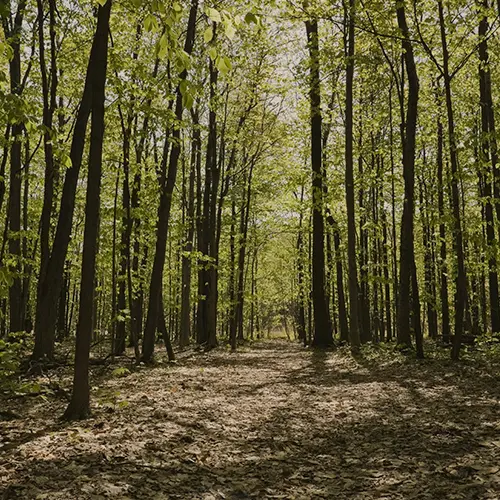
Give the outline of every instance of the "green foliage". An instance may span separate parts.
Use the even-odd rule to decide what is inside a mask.
[[[32,347],[32,339],[24,332],[10,333],[7,339],[0,339],[0,390],[19,390],[22,392],[30,391],[36,392],[30,384],[23,386],[19,386],[19,382],[16,376],[18,374],[21,363]]]
[[[115,378],[121,378],[126,377],[131,374],[130,370],[128,368],[124,367],[119,367],[115,369],[114,369],[112,373],[112,376]]]

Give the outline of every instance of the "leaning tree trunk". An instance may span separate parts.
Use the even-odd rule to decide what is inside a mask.
[[[64,268],[68,248],[70,240],[76,197],[76,190],[85,144],[86,130],[91,109],[92,89],[96,59],[105,50],[101,44],[108,41],[96,30],[91,50],[83,92],[75,123],[70,153],[71,165],[66,172],[62,194],[58,222],[50,256],[45,274],[40,277],[37,292],[37,302],[35,322],[35,343],[32,359],[53,358],[58,299],[63,282]]]
[[[99,39],[92,63],[96,66],[92,73],[92,91],[91,108],[92,116],[85,216],[80,294],[79,313],[76,335],[75,366],[71,401],[65,412],[64,417],[69,420],[86,418],[90,412],[90,393],[88,372],[90,347],[92,336],[92,315],[88,313],[93,308],[94,292],[95,268],[98,240],[102,167],[102,154],[104,134],[104,113],[106,74],[108,54],[108,36],[111,5],[111,0],[108,0],[106,4],[98,8],[98,23],[95,37]]]
[[[146,362],[151,362],[154,353],[155,335],[158,322],[159,305],[163,282],[167,237],[172,198],[176,180],[180,150],[180,131],[179,127],[174,127],[172,134],[172,148],[169,161],[168,172],[161,189],[158,216],[155,253],[150,283],[148,307],[143,343],[142,360]],[[187,54],[191,54],[194,45],[198,4],[198,0],[192,0],[184,49]],[[176,92],[175,115],[177,121],[181,122],[184,108],[181,90],[178,85]],[[180,76],[181,81],[185,79],[188,71],[184,70]]]

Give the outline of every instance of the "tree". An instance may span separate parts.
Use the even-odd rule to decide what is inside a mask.
[[[350,317],[349,334],[351,346],[354,352],[358,351],[360,346],[358,290],[356,251],[355,207],[354,196],[353,141],[353,97],[355,38],[355,0],[350,0],[348,9],[344,7],[346,11],[344,18],[348,24],[348,32],[346,52],[347,61],[346,68],[346,79],[345,132],[345,183],[347,214],[348,234],[348,270],[349,292],[349,303]]]
[[[405,66],[408,79],[408,96],[404,134],[402,138],[404,190],[404,201],[401,228],[399,287],[399,300],[397,326],[397,334],[398,344],[411,347],[410,324],[410,311],[411,305],[410,300],[412,285],[413,276],[415,268],[414,245],[414,186],[415,150],[418,104],[419,85],[412,45],[406,18],[404,2],[399,2],[396,9],[399,28],[403,37],[402,44]],[[413,297],[414,302],[417,297]]]
[[[107,0],[105,4],[99,6],[97,16],[97,25],[92,53],[89,62],[89,72],[92,83],[91,111],[92,117],[90,139],[89,163],[85,212],[85,224],[83,244],[82,271],[82,278],[80,292],[79,314],[76,335],[75,362],[72,396],[64,415],[66,420],[84,419],[90,414],[90,391],[88,375],[90,345],[92,337],[92,315],[88,313],[92,308],[94,297],[95,270],[98,239],[102,166],[102,153],[104,137],[104,112],[106,76],[108,53],[108,36],[111,7],[111,0]]]

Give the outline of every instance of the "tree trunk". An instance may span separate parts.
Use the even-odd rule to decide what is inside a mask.
[[[317,347],[327,347],[333,345],[333,338],[327,305],[325,297],[325,263],[323,201],[322,137],[322,125],[320,87],[320,80],[318,26],[317,20],[311,19],[306,22],[306,28],[310,62],[310,84],[309,92],[311,115],[311,147],[313,220],[312,225],[313,240],[312,257],[312,295],[314,319],[314,332],[313,345]]]
[[[55,178],[55,170],[52,139],[53,116],[56,108],[57,73],[56,60],[55,21],[55,0],[49,0],[50,44],[51,65],[50,70],[50,85],[45,56],[44,25],[44,9],[42,0],[37,0],[38,20],[39,60],[42,86],[43,108],[43,115],[42,122],[45,129],[43,137],[45,160],[44,189],[43,204],[40,225],[40,269],[39,282],[44,281],[50,255],[50,244],[51,218],[54,201],[55,188],[54,184]]]
[[[169,219],[173,192],[176,180],[180,150],[180,131],[179,127],[174,127],[172,134],[172,149],[169,160],[168,173],[161,189],[156,236],[156,245],[149,290],[148,309],[143,343],[142,360],[146,362],[151,362],[154,353],[155,333],[158,320],[159,301],[163,282],[163,276]],[[192,0],[184,49],[187,54],[191,54],[194,45],[195,37],[198,0]],[[175,117],[179,123],[182,119],[184,106],[179,86],[176,91]],[[184,70],[180,76],[181,81],[185,79],[188,71]]]
[[[111,0],[108,0],[106,4],[98,7],[98,23],[95,37],[99,39],[92,63],[96,66],[92,72],[92,91],[91,108],[92,116],[86,202],[85,209],[85,218],[79,312],[78,324],[76,334],[75,367],[71,401],[64,414],[65,419],[71,420],[86,418],[90,412],[90,393],[88,372],[90,347],[92,335],[92,316],[88,312],[92,310],[94,295],[95,267],[98,239],[102,166],[102,154],[104,134],[105,93],[106,75],[108,52],[108,37]]]
[[[466,283],[464,251],[462,227],[461,226],[461,210],[459,190],[460,171],[458,161],[458,156],[455,132],[454,115],[451,90],[451,79],[449,71],[449,58],[445,28],[444,13],[442,0],[438,0],[438,8],[441,39],[443,54],[443,74],[448,123],[448,137],[450,154],[451,172],[451,185],[452,205],[454,222],[453,231],[454,249],[456,253],[457,261],[456,296],[455,312],[454,339],[452,351],[451,355],[454,360],[458,359],[460,350],[464,324],[464,314],[467,294]]]
[[[193,114],[193,134],[191,146],[191,150],[190,169],[187,208],[187,221],[188,227],[186,234],[184,245],[184,253],[182,259],[181,308],[181,319],[179,343],[180,347],[184,347],[189,344],[191,333],[191,323],[190,319],[191,307],[191,302],[190,298],[191,292],[191,253],[193,249],[195,204],[195,177],[197,168],[195,164],[201,160],[201,142],[198,115],[195,111]]]
[[[89,60],[83,93],[75,122],[70,154],[71,166],[66,172],[61,200],[58,223],[46,272],[39,281],[37,292],[37,303],[35,323],[35,344],[32,359],[53,358],[55,331],[57,319],[57,303],[63,281],[64,265],[70,240],[75,203],[76,188],[84,150],[87,126],[91,108],[92,90],[95,69],[97,65],[96,61],[104,51],[102,44],[105,43],[107,48],[107,39],[96,29]],[[102,28],[102,21],[97,27]]]
[[[479,70],[481,118],[481,145],[480,170],[484,171],[483,184],[484,210],[488,251],[488,276],[490,305],[491,325],[493,334],[500,332],[500,306],[497,264],[497,253],[494,218],[492,202],[493,195],[491,181],[497,167],[496,144],[490,144],[490,137],[494,137],[496,133],[494,119],[488,49],[486,37],[489,29],[487,16],[484,14],[481,18],[479,25],[479,57],[480,61]],[[481,1],[485,13],[488,7],[488,0]],[[491,173],[489,166],[491,160]]]
[[[20,231],[21,227],[21,200],[22,180],[21,176],[22,164],[22,145],[21,140],[24,124],[17,122],[11,126],[12,140],[10,155],[9,195],[8,208],[8,226],[9,232],[8,247],[10,256],[14,262],[11,268],[13,281],[9,289],[9,332],[18,332],[23,330],[22,291],[22,281],[21,277],[22,269],[22,259]],[[24,13],[26,5],[25,0],[21,0],[18,5],[16,15],[11,19],[10,11],[6,17],[5,12],[1,12],[6,37],[10,39],[10,45],[12,53],[9,65],[11,95],[20,96],[22,92],[21,71],[21,35]],[[10,3],[6,8],[10,10]]]
[[[410,310],[410,300],[412,285],[412,276],[415,265],[414,248],[414,182],[415,150],[417,118],[417,106],[419,94],[419,83],[414,59],[413,50],[406,19],[404,2],[397,2],[397,13],[398,25],[403,37],[402,43],[406,70],[408,77],[408,97],[406,117],[402,139],[403,155],[404,201],[401,229],[400,253],[399,294],[399,303],[397,321],[397,334],[398,344],[405,347],[411,347]]]
[[[348,18],[348,37],[346,51],[347,55],[346,70],[346,94],[345,117],[345,183],[347,214],[348,234],[348,266],[350,320],[349,333],[351,348],[354,352],[359,351],[360,346],[358,288],[356,254],[356,230],[354,184],[353,149],[353,95],[355,40],[355,0],[349,0],[349,7],[345,17]]]

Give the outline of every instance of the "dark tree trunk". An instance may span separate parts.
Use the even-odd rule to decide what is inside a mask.
[[[190,298],[191,292],[191,253],[193,249],[195,204],[195,177],[197,169],[197,162],[201,162],[201,142],[198,115],[197,112],[193,112],[193,133],[191,147],[190,169],[189,180],[187,208],[187,229],[184,244],[184,253],[182,259],[181,308],[181,318],[179,343],[180,347],[184,347],[189,344],[191,333],[191,323],[190,319],[191,307],[191,302]]]
[[[111,0],[108,0],[106,4],[98,7],[98,22],[95,37],[99,39],[92,63],[95,67],[92,72],[92,91],[91,108],[92,116],[86,202],[85,209],[85,226],[84,231],[79,313],[76,335],[75,366],[72,395],[70,403],[65,412],[64,417],[69,420],[86,418],[90,412],[90,393],[88,372],[90,347],[92,336],[92,317],[89,313],[93,308],[96,255],[98,243],[98,236],[102,164],[102,154],[104,134],[104,112],[106,75],[108,50],[108,37]]]
[[[204,344],[208,350],[217,346],[216,330],[217,291],[216,244],[217,237],[216,218],[216,208],[220,176],[220,172],[217,162],[217,118],[214,104],[218,73],[214,63],[210,60],[210,95],[211,109],[209,115],[209,128],[205,168],[205,184],[203,196],[203,209],[200,223],[201,227],[199,243],[199,250],[205,256],[206,260],[199,272],[198,290],[199,294],[198,311],[198,343]]]
[[[424,194],[426,187],[425,179],[423,177],[420,182],[420,187],[419,191],[420,197],[420,208],[422,228],[424,255],[424,270],[425,292],[425,307],[427,314],[427,322],[429,335],[432,339],[436,339],[438,335],[437,312],[436,307],[434,265],[432,254],[432,235],[434,231],[429,218],[429,202],[427,198]]]
[[[66,269],[64,273],[63,283],[60,294],[58,306],[57,334],[58,339],[61,340],[66,339],[69,333],[67,330],[67,320],[69,303],[70,283],[70,263],[68,260],[66,263]]]
[[[366,228],[366,216],[364,202],[365,197],[363,183],[364,185],[364,172],[363,165],[364,159],[361,153],[362,149],[362,139],[363,133],[362,122],[360,118],[358,150],[359,148],[360,153],[358,160],[359,188],[358,196],[359,208],[359,257],[360,279],[358,292],[359,300],[359,307],[361,323],[360,334],[360,339],[363,344],[370,341],[372,337],[370,311],[369,283],[368,282],[368,262],[369,258],[368,251],[368,232]]]
[[[168,357],[169,361],[175,361],[175,354],[172,345],[169,332],[166,325],[165,314],[164,309],[163,296],[161,296],[160,299],[158,315],[158,323],[157,327],[161,334],[162,334],[162,338],[164,342]]]
[[[393,278],[392,280],[394,317],[397,319],[399,280],[398,282],[397,238],[396,215],[395,177],[394,146],[393,118],[392,93],[393,85],[391,85],[389,92],[389,99],[390,145],[391,180],[391,196],[392,236],[392,264]],[[395,325],[395,329],[397,330],[397,325]]]
[[[158,322],[158,312],[160,295],[162,289],[168,228],[173,191],[176,181],[180,151],[180,131],[179,127],[174,127],[172,134],[172,149],[169,160],[168,172],[161,188],[156,237],[156,245],[149,290],[148,310],[144,335],[142,358],[144,362],[151,362],[153,357],[155,340],[155,333]],[[198,4],[198,0],[192,0],[184,49],[187,54],[191,54],[194,45]],[[175,117],[179,123],[182,119],[184,106],[179,86],[176,91]],[[180,76],[183,81],[186,77],[188,71],[184,70]]]
[[[382,179],[380,188],[381,208],[382,236],[382,257],[383,273],[385,293],[385,315],[386,337],[386,341],[391,341],[393,336],[392,325],[392,318],[391,291],[389,269],[389,263],[388,248],[389,244],[388,239],[388,225],[383,190],[383,181]]]
[[[345,117],[345,182],[348,230],[348,264],[349,298],[350,317],[349,336],[352,350],[356,352],[360,347],[358,288],[356,253],[356,230],[354,184],[353,145],[353,95],[355,39],[355,0],[349,0],[349,6],[346,10],[345,18],[348,19],[348,34],[346,42],[346,53],[347,57],[346,70],[346,94]]]
[[[13,281],[9,289],[9,332],[18,332],[24,329],[23,318],[22,281],[21,277],[22,269],[22,259],[20,231],[21,227],[21,202],[22,180],[21,176],[22,164],[22,145],[21,141],[23,129],[23,124],[18,122],[11,125],[12,141],[10,152],[10,166],[8,212],[8,228],[9,232],[8,247],[9,253],[14,262],[11,268]],[[9,10],[11,4],[5,5],[7,12],[1,12],[5,35],[10,39],[10,45],[12,52],[9,64],[11,95],[20,96],[22,92],[21,71],[21,35],[24,13],[26,5],[25,0],[20,0],[15,16],[11,16]]]
[[[494,218],[492,202],[493,194],[489,164],[491,160],[491,171],[494,175],[497,165],[496,141],[492,145],[489,137],[494,137],[496,132],[495,128],[490,75],[488,48],[486,37],[489,29],[489,25],[486,13],[481,18],[479,26],[479,56],[480,60],[479,71],[481,118],[481,148],[480,169],[485,172],[483,176],[483,184],[484,210],[488,248],[488,276],[490,303],[491,326],[494,333],[500,332],[500,306],[497,264],[497,254]],[[481,1],[485,13],[488,7],[488,0]]]
[[[235,292],[236,282],[236,271],[235,267],[236,261],[236,203],[233,197],[231,204],[231,216],[230,239],[230,257],[229,264],[230,268],[229,281],[229,316],[228,320],[229,330],[229,337],[232,351],[235,351],[237,347],[237,343],[236,320],[235,316],[236,312],[236,296]]]
[[[437,128],[437,179],[438,201],[439,229],[440,251],[439,249],[440,289],[441,317],[442,325],[442,338],[444,343],[448,343],[450,339],[450,325],[449,312],[448,289],[447,251],[446,238],[445,214],[444,207],[444,193],[445,185],[443,179],[443,172],[444,168],[443,161],[443,147],[444,137],[443,126],[440,117],[438,105]]]
[[[33,354],[33,359],[53,358],[55,331],[57,319],[57,304],[63,280],[64,265],[70,240],[75,203],[75,197],[79,173],[83,156],[88,119],[91,111],[92,89],[95,68],[98,67],[96,61],[104,52],[103,43],[107,44],[107,37],[97,30],[103,28],[103,21],[97,27],[90,54],[83,93],[78,111],[74,128],[70,154],[71,166],[66,172],[61,200],[58,223],[46,272],[39,281],[37,292],[37,304],[35,322],[35,344]]]
[[[467,296],[463,236],[461,224],[461,209],[459,189],[460,171],[458,161],[458,156],[455,132],[454,115],[451,90],[451,78],[449,70],[449,58],[445,28],[444,13],[442,0],[438,0],[438,8],[441,39],[443,54],[443,74],[448,123],[448,137],[450,154],[451,172],[451,186],[452,208],[454,221],[453,232],[454,249],[457,257],[457,267],[455,313],[454,338],[453,346],[451,355],[454,360],[458,359],[461,345],[464,325],[464,314]]]
[[[51,65],[50,70],[50,84],[45,57],[44,24],[44,9],[42,0],[37,0],[38,20],[39,60],[42,86],[43,108],[43,117],[42,122],[45,129],[43,137],[45,160],[44,189],[43,204],[40,225],[40,269],[39,282],[44,281],[50,255],[50,239],[52,210],[54,205],[55,182],[55,168],[52,139],[53,114],[56,108],[56,94],[58,79],[56,63],[55,16],[55,0],[49,0],[50,46]]]
[[[402,138],[403,156],[404,198],[400,245],[399,302],[397,321],[397,332],[398,344],[407,347],[411,347],[411,330],[410,326],[411,306],[410,301],[412,286],[412,276],[415,265],[414,246],[414,181],[415,151],[417,116],[417,106],[419,94],[419,83],[414,58],[412,45],[406,19],[404,2],[397,2],[397,13],[398,25],[403,37],[402,41],[406,71],[408,78],[408,98],[405,124]],[[418,289],[418,285],[412,287]]]
[[[310,70],[309,92],[311,115],[311,148],[313,212],[312,217],[312,237],[313,241],[312,270],[312,295],[314,319],[314,332],[313,345],[319,347],[327,347],[333,345],[333,338],[327,305],[325,297],[325,263],[323,201],[324,192],[323,185],[322,150],[322,123],[320,93],[320,71],[318,29],[317,20],[311,19],[305,22],[309,52]]]
[[[247,177],[245,178],[243,196],[240,214],[240,222],[238,250],[236,297],[235,322],[237,332],[237,336],[240,341],[244,339],[243,331],[244,315],[244,300],[245,278],[246,255],[248,235],[249,218],[251,199],[251,193],[253,173],[257,154],[255,154],[251,160]]]
[[[220,177],[220,167],[217,160],[217,118],[215,106],[215,102],[217,91],[217,87],[218,71],[214,62],[210,59],[210,101],[211,103],[209,117],[209,146],[207,152],[207,168],[212,169],[211,180],[211,190],[208,215],[209,219],[208,228],[209,230],[206,236],[209,246],[209,250],[210,264],[208,269],[207,306],[207,320],[206,324],[207,332],[207,348],[211,349],[217,346],[217,301],[218,297],[217,238],[216,216]],[[214,39],[215,37],[215,22],[214,24]]]
[[[339,228],[337,223],[330,213],[326,220],[333,230],[334,249],[336,272],[336,281],[339,322],[340,340],[345,342],[349,341],[349,330],[344,291],[344,283],[343,270],[340,234]]]

